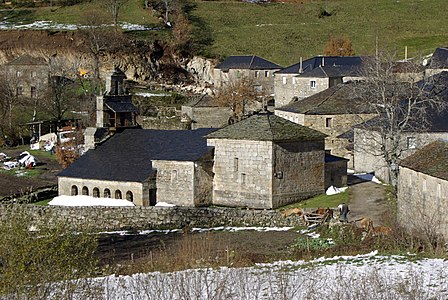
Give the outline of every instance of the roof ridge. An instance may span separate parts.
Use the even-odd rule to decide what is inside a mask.
[[[272,140],[276,139],[275,138],[274,133],[272,126],[271,120],[270,119],[270,115],[267,115],[267,118],[269,126],[271,132]]]
[[[321,64],[319,67],[328,78],[329,76],[328,75],[323,68]]]
[[[249,69],[253,68],[252,67],[253,62],[255,58],[255,54],[254,56],[253,54],[249,65]]]

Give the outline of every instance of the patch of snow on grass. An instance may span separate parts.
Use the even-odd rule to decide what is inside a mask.
[[[169,96],[169,94],[163,93],[159,93],[143,92],[136,92],[135,95],[145,97],[156,97]]]
[[[14,23],[6,21],[2,21],[0,24],[0,30],[21,29],[49,30],[69,30],[71,31],[87,27],[85,26],[73,24],[63,24],[50,21],[33,21],[35,22],[25,24],[21,23]],[[119,25],[123,30],[132,31],[141,31],[156,30],[160,30],[160,28],[156,28],[150,27],[143,25],[129,23],[125,22],[121,22]],[[105,24],[101,26],[111,26],[113,25]]]
[[[371,181],[375,183],[382,184],[384,184],[381,181],[372,174],[370,173],[356,173],[358,174],[353,174],[357,177],[363,180],[367,181]]]
[[[343,187],[339,188],[332,186],[330,186],[326,191],[326,195],[333,195],[341,193],[345,191],[348,187]]]
[[[127,200],[120,199],[104,198],[97,198],[89,196],[82,195],[72,196],[66,196],[62,195],[55,198],[48,203],[49,205],[60,206],[135,206],[133,203]]]

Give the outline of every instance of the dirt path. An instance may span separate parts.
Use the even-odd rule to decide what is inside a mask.
[[[349,206],[350,210],[348,217],[350,222],[351,221],[365,217],[369,218],[374,222],[374,226],[385,225],[384,215],[386,214],[389,208],[386,198],[386,188],[384,185],[362,180],[350,174],[348,181],[350,200]]]

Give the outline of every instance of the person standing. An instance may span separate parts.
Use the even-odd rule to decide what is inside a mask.
[[[348,222],[347,215],[349,211],[349,208],[347,204],[345,203],[343,203],[338,206],[338,207],[340,215],[340,221],[343,222]]]

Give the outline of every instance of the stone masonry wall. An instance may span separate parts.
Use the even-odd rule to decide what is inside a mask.
[[[58,177],[58,190],[59,195],[65,195],[69,196],[72,195],[72,187],[73,185],[77,186],[78,191],[78,195],[82,195],[82,190],[84,186],[88,188],[89,197],[93,195],[93,189],[98,187],[99,191],[99,197],[104,197],[104,191],[106,188],[110,190],[110,197],[115,199],[116,192],[118,189],[121,193],[122,199],[126,199],[126,192],[131,191],[133,195],[133,203],[136,205],[142,205],[148,202],[148,196],[144,191],[143,183],[135,182],[107,181],[103,180],[85,179],[76,178]]]
[[[324,192],[324,140],[317,141],[308,141],[281,143],[277,143],[273,145],[275,163],[274,168],[273,189],[274,193],[273,198],[273,206],[274,208],[299,201]]]
[[[289,104],[295,96],[300,100],[315,94],[329,88],[329,78],[294,77],[297,75],[295,74],[276,74],[274,80],[275,107],[280,107]],[[311,87],[311,81],[316,81],[315,87]]]
[[[191,125],[191,129],[204,128],[219,128],[223,127],[228,124],[229,119],[233,113],[231,108],[225,107],[198,107],[182,106],[182,114],[186,114],[193,122]]]
[[[10,218],[24,210],[31,214],[31,218],[35,223],[37,227],[47,225],[38,223],[42,216],[49,215],[66,222],[75,230],[81,230],[87,228],[91,228],[99,231],[176,228],[191,227],[239,226],[295,226],[303,224],[302,217],[295,216],[283,217],[278,211],[264,210],[252,210],[228,208],[199,208],[177,207],[62,207],[27,205],[0,205],[0,221]]]
[[[195,168],[193,162],[152,160],[153,166],[157,171],[157,178],[156,182],[157,188],[157,202],[164,202],[182,206],[194,206],[194,184]]]
[[[398,188],[397,205],[397,216],[399,224],[410,230],[415,230],[421,233],[428,233],[428,229],[442,235],[446,238],[448,237],[448,218],[446,217],[448,212],[448,200],[446,196],[448,191],[448,181],[427,175],[404,167],[400,167],[400,172]]]
[[[213,170],[215,174],[213,185],[213,203],[217,205],[240,207],[267,208],[272,208],[272,178],[273,174],[272,159],[272,142],[268,141],[259,141],[216,139],[208,139],[208,146],[215,146],[215,157]]]

